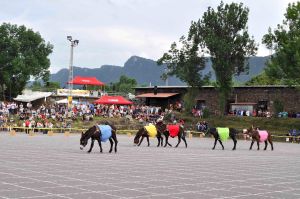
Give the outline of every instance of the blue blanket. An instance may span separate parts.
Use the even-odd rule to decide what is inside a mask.
[[[108,125],[98,125],[99,128],[101,132],[101,138],[100,138],[102,142],[106,142],[112,135],[112,128]]]

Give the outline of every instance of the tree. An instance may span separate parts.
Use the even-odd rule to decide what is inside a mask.
[[[34,81],[30,87],[29,88],[34,91],[45,91],[50,92],[55,91],[55,90],[60,88],[60,83],[58,82],[47,82],[43,84],[45,85],[42,85],[41,81]]]
[[[137,81],[135,79],[127,77],[128,76],[122,75],[121,74],[119,81],[120,82],[113,83],[111,87],[115,88],[111,90],[114,90],[118,92],[131,93],[135,92],[134,91],[133,87],[137,86]]]
[[[175,76],[184,82],[189,86],[194,87],[200,87],[206,83],[209,80],[210,74],[206,75],[202,75],[201,71],[205,69],[205,59],[203,55],[199,53],[199,38],[195,35],[194,31],[198,31],[194,27],[190,27],[189,36],[187,39],[183,36],[180,38],[179,42],[181,47],[179,50],[175,42],[172,44],[168,53],[164,53],[162,57],[157,61],[158,65],[166,65],[167,69],[168,69],[166,73],[162,75],[163,79],[167,76]]]
[[[248,86],[261,85],[279,85],[280,83],[281,82],[277,80],[269,77],[270,76],[267,76],[265,72],[262,72],[262,73],[252,78],[244,84]]]
[[[232,87],[232,79],[234,75],[238,75],[242,72],[246,72],[249,68],[248,57],[255,55],[257,48],[253,38],[250,38],[247,25],[249,9],[241,3],[237,4],[238,3],[224,4],[222,1],[215,11],[211,6],[198,22],[193,22],[192,26],[197,27],[198,31],[196,31],[200,37],[199,41],[202,41],[201,45],[203,49],[206,49],[206,53],[209,54],[212,62],[212,66],[216,75],[216,82],[220,95],[220,111],[225,110],[225,104],[230,94]]]
[[[158,65],[163,65],[167,67],[167,72],[162,75],[162,79],[164,79],[168,76],[175,76],[184,82],[189,86],[188,91],[184,97],[184,106],[186,111],[190,112],[195,103],[195,98],[200,90],[198,88],[209,82],[210,74],[203,75],[202,70],[206,69],[205,68],[205,59],[204,54],[199,51],[199,37],[197,33],[197,29],[192,24],[188,34],[188,38],[182,36],[179,41],[181,47],[180,50],[175,42],[172,44],[168,53],[164,53],[162,57],[157,61]]]
[[[289,4],[285,14],[285,20],[283,20],[283,24],[281,25],[278,24],[276,29],[272,32],[270,27],[267,34],[263,36],[263,42],[267,47],[268,49],[276,51],[271,57],[271,58],[267,64],[265,71],[268,77],[281,81],[282,84],[293,85],[300,84],[300,75],[299,77],[300,69],[300,2]]]
[[[24,25],[20,26],[4,23],[0,27],[0,84],[2,88],[8,88],[2,91],[5,92],[3,96],[11,96],[13,97],[20,93],[26,85],[27,81],[32,77],[37,78],[35,79],[42,78],[46,82],[48,81],[50,72],[49,71],[50,61],[47,56],[52,52],[53,47],[50,43],[46,43],[39,33],[35,32],[31,29],[27,29]]]

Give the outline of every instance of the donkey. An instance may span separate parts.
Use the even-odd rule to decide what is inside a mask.
[[[139,129],[134,139],[134,144],[138,146],[140,146],[144,138],[146,137],[148,143],[148,147],[150,146],[149,137],[156,137],[158,141],[157,147],[162,146],[163,146],[163,141],[162,132],[163,130],[159,124],[161,123],[159,121],[157,124],[153,125],[145,126]]]
[[[232,150],[236,150],[236,146],[237,142],[236,135],[237,137],[238,131],[236,129],[232,128],[219,128],[211,127],[213,128],[209,128],[206,134],[210,134],[214,136],[215,142],[214,140],[214,145],[212,149],[213,150],[214,150],[218,140],[221,146],[222,146],[222,150],[224,150],[224,147],[222,141],[226,141],[229,137],[233,140],[234,144]]]
[[[271,133],[265,130],[259,130],[258,128],[254,128],[252,125],[244,134],[246,134],[253,138],[252,139],[252,140],[249,150],[252,150],[252,147],[255,141],[257,142],[257,150],[259,150],[260,149],[259,142],[265,142],[265,146],[264,150],[266,150],[269,142],[271,146],[271,150],[273,150],[273,143],[271,135]]]
[[[186,149],[187,147],[187,143],[185,138],[186,136],[186,132],[184,130],[183,126],[178,124],[173,124],[167,125],[162,122],[160,123],[159,124],[160,128],[163,129],[163,133],[166,139],[166,142],[164,146],[165,148],[168,145],[172,147],[172,146],[168,141],[169,135],[171,138],[178,137],[178,142],[176,146],[174,147],[178,147],[181,142],[181,140],[183,140],[185,144]]]
[[[94,145],[94,141],[97,140],[99,144],[100,149],[100,153],[102,153],[103,152],[101,142],[106,142],[108,139],[110,142],[110,148],[109,153],[111,153],[113,148],[113,144],[115,143],[115,147],[114,148],[116,154],[117,150],[117,145],[118,141],[117,139],[116,132],[117,130],[115,126],[107,122],[105,122],[104,125],[95,125],[90,128],[84,133],[82,132],[80,140],[80,149],[83,150],[83,149],[87,144],[89,139],[91,139],[91,145],[89,150],[88,151],[89,154],[92,150]]]

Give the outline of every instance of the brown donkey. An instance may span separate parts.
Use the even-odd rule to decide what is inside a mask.
[[[243,133],[246,134],[253,138],[252,139],[252,140],[249,150],[252,150],[252,147],[255,141],[257,142],[257,150],[259,150],[260,149],[259,142],[265,142],[265,146],[264,150],[266,150],[269,142],[271,146],[271,150],[274,150],[273,145],[271,133],[265,130],[259,130],[258,128],[254,128],[252,125],[248,130]]]

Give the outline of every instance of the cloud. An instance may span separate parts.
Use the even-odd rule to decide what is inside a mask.
[[[151,59],[156,59],[169,49],[172,42],[179,40],[180,36],[187,34],[191,21],[200,19],[208,6],[215,7],[221,2],[218,0],[191,0],[187,1],[179,0],[162,0],[156,1],[134,0],[95,0],[75,1],[69,0],[53,1],[49,0],[41,1],[37,0],[17,1],[10,1],[0,0],[0,6],[6,9],[2,9],[0,15],[0,22],[8,22],[26,26],[40,32],[44,39],[55,45],[53,53],[50,57],[51,61],[51,72],[55,72],[60,69],[68,67],[69,62],[70,44],[66,39],[66,35],[71,35],[75,38],[80,40],[79,46],[74,49],[74,65],[85,67],[99,67],[104,64],[123,65],[126,60],[132,55],[144,56]],[[245,0],[242,3],[250,8],[249,21],[249,34],[255,37],[256,42],[261,44],[257,55],[268,55],[269,51],[265,49],[261,42],[262,36],[267,33],[268,27],[276,27],[276,25],[282,23],[284,13],[289,2],[298,2],[295,0],[265,0],[261,1]],[[231,3],[233,0],[223,0],[227,3]],[[240,2],[240,0],[234,0],[234,2]]]

